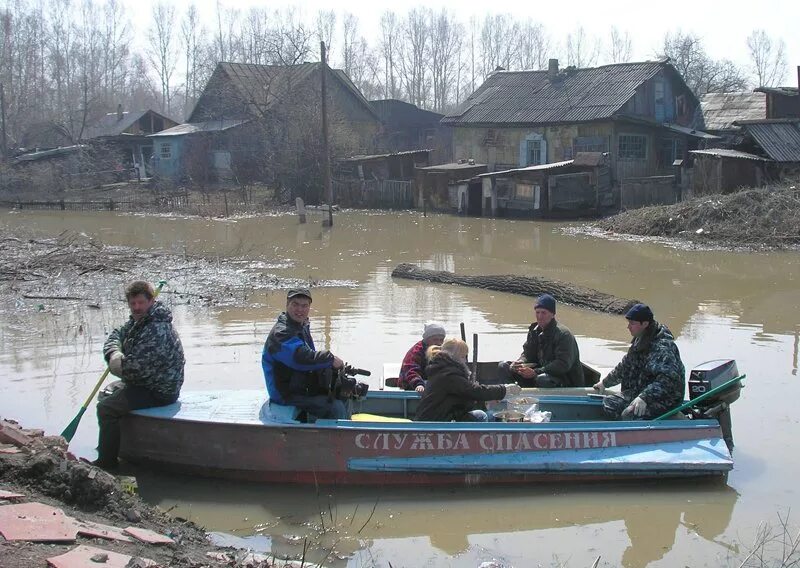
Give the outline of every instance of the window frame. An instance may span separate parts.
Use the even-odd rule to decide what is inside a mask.
[[[624,161],[648,161],[648,137],[646,134],[626,133],[620,133],[617,138],[617,159]],[[641,146],[642,151],[641,155],[632,155],[629,148],[625,149],[628,151],[623,152],[623,139],[633,139],[637,138],[642,141]],[[627,145],[630,145],[630,141],[627,141]]]

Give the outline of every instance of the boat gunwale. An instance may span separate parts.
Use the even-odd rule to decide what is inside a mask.
[[[460,422],[429,422],[423,421],[391,422],[337,420],[328,419],[318,420],[314,423],[254,422],[227,422],[146,414],[139,411],[132,411],[128,416],[140,419],[147,419],[213,426],[230,426],[254,428],[305,429],[314,429],[330,431],[372,431],[377,430],[483,432],[508,431],[552,432],[563,431],[581,432],[588,431],[637,431],[686,430],[719,429],[719,422],[713,419],[701,420],[682,420],[655,422],[649,421],[573,421],[538,423],[528,423],[496,422],[482,423]]]

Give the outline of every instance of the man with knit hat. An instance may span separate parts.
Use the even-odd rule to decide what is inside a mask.
[[[594,388],[602,393],[606,388],[621,384],[621,394],[609,394],[604,400],[604,412],[612,419],[653,419],[683,403],[685,391],[685,369],[673,336],[666,326],[655,321],[653,311],[646,304],[635,304],[625,315],[628,322],[628,330],[633,338],[629,350],[620,363],[602,380],[595,384]]]
[[[446,336],[446,330],[440,322],[429,322],[424,325],[422,340],[414,344],[408,351],[403,360],[398,381],[398,387],[405,390],[414,390],[421,393],[425,391],[426,377],[425,370],[426,364],[425,355],[428,348],[433,345],[441,346]]]
[[[578,345],[571,331],[556,320],[556,300],[551,294],[542,294],[537,300],[535,307],[536,323],[531,324],[522,353],[516,361],[503,361],[498,366],[498,382],[516,381],[520,386],[545,388],[562,387],[584,387],[584,380]]]

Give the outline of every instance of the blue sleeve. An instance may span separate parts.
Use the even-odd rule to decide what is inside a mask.
[[[311,349],[298,337],[293,337],[282,343],[279,350],[273,356],[273,358],[288,367],[300,371],[310,371],[328,368],[332,366],[333,362],[333,355],[328,351],[315,351]]]

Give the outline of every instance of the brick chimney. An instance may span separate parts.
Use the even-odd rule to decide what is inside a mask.
[[[551,82],[556,80],[559,72],[559,62],[557,58],[550,58],[548,65],[548,77]]]

